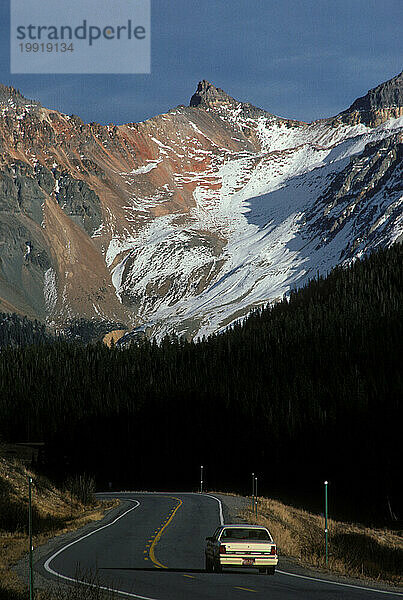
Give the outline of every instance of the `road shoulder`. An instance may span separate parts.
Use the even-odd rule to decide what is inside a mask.
[[[56,552],[68,544],[96,530],[102,526],[109,524],[132,505],[129,501],[122,499],[119,505],[107,511],[103,517],[97,521],[93,521],[78,529],[62,534],[50,539],[44,544],[34,549],[33,555],[34,573],[35,588],[42,590],[57,589],[61,584],[68,585],[65,581],[56,581],[54,577],[45,570],[43,566],[45,561]],[[23,582],[28,582],[28,555],[26,555],[15,565],[14,570]],[[114,498],[113,494],[106,498],[106,495],[101,498],[107,500]]]
[[[387,592],[403,596],[403,587],[392,586],[385,583],[366,579],[351,578],[335,574],[327,570],[312,568],[300,564],[298,560],[292,557],[280,556],[279,559],[278,570],[291,576],[298,576],[316,579],[333,583],[355,586],[361,588],[383,592]],[[211,493],[222,502],[224,518],[224,523],[247,523],[241,514],[251,503],[251,498],[240,496],[233,494],[215,493]]]

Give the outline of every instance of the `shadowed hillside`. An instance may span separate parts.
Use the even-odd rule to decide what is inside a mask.
[[[396,245],[387,250],[381,250],[345,269],[337,268],[326,278],[319,277],[275,306],[257,310],[242,323],[198,343],[166,337],[160,344],[143,339],[126,349],[98,345],[88,346],[59,342],[15,349],[7,348],[0,353],[0,432],[12,441],[45,440],[45,469],[57,475],[59,469],[92,472],[101,487],[111,480],[114,485],[166,489],[178,485],[184,489],[197,487],[199,464],[206,465],[206,483],[208,487],[248,490],[249,473],[258,472],[263,491],[315,508],[324,478],[332,482],[332,513],[381,522],[402,517],[398,477],[401,453],[400,436],[402,385],[402,245]]]

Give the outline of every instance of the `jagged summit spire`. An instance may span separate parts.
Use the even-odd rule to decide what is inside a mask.
[[[190,102],[190,106],[204,106],[213,108],[225,104],[237,104],[238,102],[221,89],[214,86],[213,84],[206,80],[201,80],[198,84],[196,91],[191,98]]]
[[[17,106],[34,105],[41,106],[39,102],[25,98],[19,90],[11,86],[7,86],[0,83],[0,105],[4,105],[10,102],[10,101]]]
[[[214,109],[220,113],[223,108],[225,112],[240,108],[243,116],[246,118],[250,117],[255,118],[262,116],[273,118],[274,116],[262,109],[256,107],[248,102],[244,102],[236,100],[220,88],[215,87],[213,84],[206,80],[202,80],[198,83],[196,91],[191,98],[190,103],[190,107],[198,107],[210,109]]]

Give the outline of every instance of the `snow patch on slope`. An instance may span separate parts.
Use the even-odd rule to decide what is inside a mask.
[[[43,290],[45,302],[45,307],[48,314],[52,313],[56,307],[57,301],[57,286],[56,273],[53,268],[49,268],[44,274],[44,283]]]
[[[145,174],[156,168],[157,168],[158,164],[163,160],[161,159],[157,160],[151,160],[148,164],[141,166],[137,169],[133,169],[130,173],[120,173],[123,175],[130,175]]]
[[[277,300],[319,273],[325,273],[337,264],[355,259],[343,255],[355,239],[357,256],[386,238],[392,243],[402,232],[401,191],[384,198],[382,190],[361,208],[356,200],[347,206],[343,203],[328,209],[329,217],[349,216],[331,235],[320,227],[324,209],[316,204],[337,175],[348,166],[351,158],[363,152],[367,144],[387,138],[403,127],[403,118],[392,120],[374,129],[362,125],[330,127],[328,122],[320,121],[307,126],[290,126],[281,121],[261,117],[249,120],[263,145],[260,153],[223,151],[217,156],[197,146],[200,142],[194,138],[187,142],[187,151],[196,157],[197,152],[210,154],[209,166],[203,171],[183,171],[172,174],[177,187],[196,184],[193,194],[195,205],[188,213],[157,216],[143,225],[135,236],[112,238],[106,256],[108,266],[113,266],[113,283],[119,298],[130,298],[141,321],[150,327],[158,339],[171,330],[200,337],[224,328],[234,319],[244,315],[254,306]],[[153,206],[151,198],[136,198],[130,208],[134,211]],[[153,138],[162,153],[175,152],[171,147]],[[359,237],[363,228],[376,236],[369,242]],[[191,124],[196,134],[215,144],[198,126]]]

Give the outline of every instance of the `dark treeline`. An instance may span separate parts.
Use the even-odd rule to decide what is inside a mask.
[[[45,325],[37,321],[33,321],[25,317],[14,314],[4,313],[0,312],[0,349],[5,346],[10,346],[17,347],[25,345],[36,344],[50,341],[51,337],[47,331]]]
[[[325,279],[320,277],[275,306],[257,310],[241,324],[196,344],[167,338],[160,345],[145,340],[127,349],[108,348],[100,344],[86,346],[60,341],[21,348],[5,348],[0,353],[0,435],[12,441],[46,441],[45,468],[58,476],[85,471],[96,476],[99,489],[111,482],[115,488],[197,489],[200,465],[204,465],[206,486],[249,493],[252,470],[259,475],[259,489],[264,492],[320,510],[324,479],[330,480],[331,508],[336,515],[381,521],[396,513],[403,518],[400,504],[402,363],[402,245],[379,251],[346,269],[336,268]]]
[[[36,320],[30,320],[25,316],[21,316],[14,313],[4,313],[0,312],[0,348],[9,346],[16,347],[20,347],[33,344],[50,343],[57,341],[66,341],[84,344],[93,342],[97,340],[102,340],[106,333],[115,329],[124,328],[123,324],[117,322],[105,321],[90,321],[84,318],[71,320],[55,333],[52,329],[48,328],[42,323]]]

